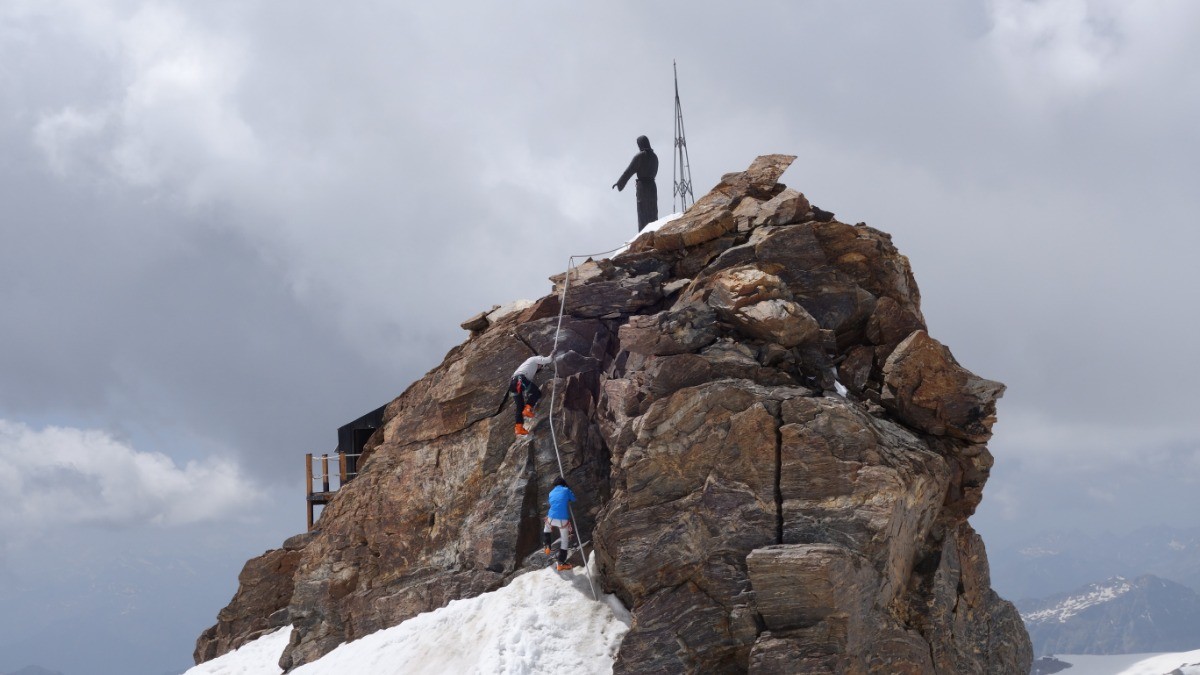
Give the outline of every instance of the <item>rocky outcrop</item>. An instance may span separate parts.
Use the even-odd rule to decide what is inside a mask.
[[[281,664],[285,669],[311,661],[340,644],[457,599],[495,589],[526,569],[535,550],[548,488],[561,466],[578,497],[575,517],[594,540],[598,582],[632,609],[633,621],[614,667],[618,673],[749,672],[1027,673],[1033,652],[1015,609],[992,591],[982,542],[966,522],[979,502],[993,459],[986,446],[1004,385],[974,376],[927,332],[912,271],[887,234],[866,226],[841,223],[777,181],[795,157],[769,154],[722,181],[678,219],[641,236],[621,255],[584,264],[554,278],[554,292],[539,300],[480,313],[463,324],[472,336],[388,406],[355,480],[335,495],[312,535],[290,550],[269,598],[250,594],[255,572],[197,644],[198,662],[228,650],[269,626],[292,624],[296,629]],[[557,373],[542,385],[554,407],[558,457],[543,409],[526,439],[514,440],[504,391],[510,372],[529,354],[550,352],[558,332]],[[285,554],[270,552],[246,567],[256,571]],[[850,393],[835,394],[835,377]]]

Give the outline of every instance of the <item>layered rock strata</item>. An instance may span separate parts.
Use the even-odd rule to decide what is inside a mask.
[[[464,323],[471,337],[389,405],[356,479],[336,494],[312,534],[248,563],[238,593],[196,645],[198,662],[232,649],[272,626],[292,624],[296,629],[280,664],[286,669],[314,660],[336,646],[458,599],[493,590],[524,570],[539,545],[540,513],[559,467],[543,409],[528,438],[514,441],[504,385],[522,358],[552,349],[560,307],[564,311],[556,376],[543,385],[554,402],[562,465],[579,501],[574,514],[594,540],[599,582],[632,609],[633,621],[613,669],[619,673],[746,672],[1027,673],[1033,652],[1016,610],[991,590],[983,544],[967,521],[979,502],[993,460],[986,446],[1004,385],[974,376],[927,332],[909,262],[882,231],[838,221],[777,181],[795,157],[769,154],[723,180],[680,218],[640,237],[618,257],[586,263],[572,272],[564,308],[559,303],[564,274],[553,279],[557,291],[525,307],[482,313]]]

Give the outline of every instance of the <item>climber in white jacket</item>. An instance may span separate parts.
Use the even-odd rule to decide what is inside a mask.
[[[552,358],[535,355],[525,360],[517,369],[510,380],[509,390],[514,396],[515,404],[515,435],[525,435],[529,432],[523,427],[523,418],[534,418],[533,409],[541,397],[541,393],[534,381],[536,374],[540,367],[552,363]]]

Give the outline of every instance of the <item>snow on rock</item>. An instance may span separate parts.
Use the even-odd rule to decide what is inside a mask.
[[[611,673],[616,653],[630,623],[630,615],[614,596],[604,596],[602,603],[593,600],[586,575],[581,569],[563,574],[547,569],[521,575],[506,587],[471,599],[451,601],[447,606],[342,645],[321,658],[291,671],[295,675],[344,675],[348,673],[436,673],[529,675]],[[290,631],[280,630],[250,643],[237,650],[190,669],[183,675],[279,675],[282,671],[276,663],[287,644]]]
[[[500,306],[487,313],[486,317],[489,323],[493,324],[512,314],[526,310],[534,304],[534,301],[527,299],[519,299]]]
[[[1133,585],[1127,580],[1121,577],[1116,577],[1111,580],[1102,584],[1091,584],[1086,592],[1065,598],[1052,607],[1032,612],[1021,616],[1026,623],[1045,623],[1054,622],[1063,623],[1085,609],[1114,599],[1133,589]]]
[[[848,395],[848,390],[837,378],[837,373],[836,369],[831,367],[828,372],[834,384],[834,388],[838,395],[845,397]]]
[[[627,241],[623,246],[611,253],[610,257],[614,257],[628,250],[629,246],[637,239],[647,232],[652,232],[656,231],[665,225],[682,217],[683,212],[679,212],[670,214],[648,224]]]

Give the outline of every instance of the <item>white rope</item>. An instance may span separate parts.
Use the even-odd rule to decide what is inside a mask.
[[[557,350],[561,332],[566,303],[566,296],[570,283],[571,275],[575,268],[575,258],[590,258],[620,250],[623,246],[608,251],[592,254],[570,256],[560,296],[560,306],[552,351],[554,370],[554,388],[551,393],[551,401],[549,417],[552,442],[560,474],[565,482],[566,478],[557,441],[554,419],[554,405],[559,386]],[[586,551],[583,546],[583,537],[577,525],[573,511],[568,504],[569,515],[572,528],[576,535],[585,570],[594,599],[598,600],[595,584],[592,578],[590,567]]]

